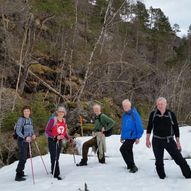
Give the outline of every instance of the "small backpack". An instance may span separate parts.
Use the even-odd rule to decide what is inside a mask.
[[[103,134],[106,136],[104,137],[108,137],[112,135],[113,133],[113,128],[115,127],[113,127],[108,130],[103,132]],[[104,127],[103,123],[101,121],[101,117],[102,113],[99,118],[98,118],[101,125]]]
[[[14,140],[17,140],[18,138],[18,136],[16,132],[16,123],[14,126],[14,130],[12,136]],[[26,119],[24,123],[22,126],[22,131],[21,129],[23,135],[24,133],[24,127],[26,123]]]
[[[17,140],[18,136],[16,132],[16,123],[14,126],[14,130],[12,136],[14,140]]]

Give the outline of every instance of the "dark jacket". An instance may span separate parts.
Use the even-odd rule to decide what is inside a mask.
[[[172,135],[172,129],[173,131],[173,135],[176,135],[174,136],[179,137],[179,129],[177,121],[175,114],[171,111],[170,110],[166,110],[163,116],[161,116],[161,112],[157,109],[157,112],[155,109],[155,111],[152,111],[150,115],[148,124],[147,129],[147,134],[151,134],[151,131],[153,131],[153,134],[160,137],[167,137]],[[155,114],[155,118],[154,115],[154,113]],[[169,114],[170,111],[170,115]],[[169,116],[171,115],[171,117]]]

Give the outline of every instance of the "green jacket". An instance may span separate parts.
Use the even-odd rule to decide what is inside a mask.
[[[106,131],[110,129],[114,126],[115,123],[113,119],[112,119],[106,115],[101,113],[98,117],[97,115],[95,121],[95,126],[93,130],[94,132],[98,132],[102,130],[103,126],[105,130]]]

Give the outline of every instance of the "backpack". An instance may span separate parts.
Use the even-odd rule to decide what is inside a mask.
[[[14,140],[17,140],[18,138],[18,136],[16,132],[16,125],[15,123],[13,132],[12,136]],[[22,128],[21,131],[23,135],[24,133],[24,127],[26,124],[26,120],[23,116],[22,119],[23,117],[25,121],[23,125],[22,124]],[[31,120],[30,118],[30,123],[32,123]]]
[[[53,129],[54,125],[55,126],[57,122],[57,117],[55,115],[51,115],[49,118],[47,125],[45,129],[47,129],[47,127],[51,119],[54,119],[54,122],[52,126],[52,132],[54,131],[55,135],[56,134],[56,130],[54,130]],[[61,133],[61,134],[66,133],[66,130],[63,131],[65,132],[60,132],[60,133],[58,131],[57,133],[58,135]],[[62,131],[64,130],[59,129]],[[47,133],[46,135],[48,136]],[[67,128],[66,127],[66,129],[67,129]]]
[[[170,118],[171,124],[171,135],[172,137],[174,133],[172,125],[173,127],[174,124],[171,113],[172,112],[168,111],[168,117]],[[157,108],[154,112],[152,120],[153,128],[154,130],[154,119],[157,115]],[[155,134],[155,136],[156,136],[156,135]]]
[[[16,132],[16,123],[14,126],[14,130],[12,136],[14,140],[17,140],[18,136]]]
[[[112,135],[113,133],[113,128],[115,127],[113,127],[108,130],[103,132],[103,134],[106,136],[104,137],[108,137]],[[104,127],[103,123],[101,121],[101,117],[102,113],[98,119],[101,125]]]

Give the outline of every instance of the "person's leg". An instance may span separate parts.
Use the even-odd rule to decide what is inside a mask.
[[[163,163],[164,151],[163,140],[160,140],[156,138],[153,138],[152,142],[153,150],[156,162],[155,161],[156,169],[157,173],[160,178],[163,179],[167,176],[166,175],[164,169],[164,161]]]
[[[100,163],[104,164],[105,162],[105,153],[103,153],[103,156],[100,160],[99,157],[99,151],[97,151],[97,155],[99,163]]]
[[[170,142],[168,143],[166,143],[166,147],[165,147],[168,153],[169,153],[176,163],[176,164],[180,166],[182,173],[185,178],[191,178],[191,171],[189,166],[186,161],[183,157],[179,150],[177,149],[176,142],[175,143],[174,139],[170,139]]]
[[[126,164],[128,169],[130,169],[134,166],[135,166],[133,154],[133,145],[135,141],[136,140],[125,140],[125,141],[120,148],[120,151],[124,160]]]
[[[24,176],[24,172],[25,164],[27,159],[28,147],[28,142],[27,144],[24,140],[20,140],[18,141],[19,153],[19,160],[16,170],[16,175],[15,180],[17,181],[19,181],[26,180],[22,177]]]
[[[88,155],[89,148],[98,144],[96,142],[96,137],[93,137],[93,138],[87,141],[83,144],[82,151],[82,158],[80,163],[76,165],[78,166],[82,166],[87,165]]]
[[[56,144],[55,140],[54,142],[52,138],[48,138],[48,146],[50,154],[51,166],[51,174],[53,174],[55,161],[56,157]]]
[[[61,149],[62,145],[62,141],[57,142],[59,143],[55,143],[58,144],[56,146],[57,152],[56,150],[57,155],[56,166],[55,171],[55,173],[54,177],[59,178],[60,173],[59,160]]]

